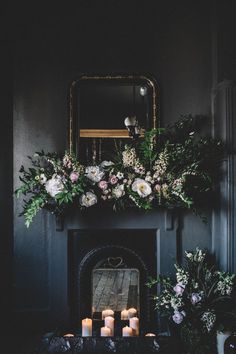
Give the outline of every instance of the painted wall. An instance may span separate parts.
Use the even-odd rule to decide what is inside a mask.
[[[13,176],[12,139],[13,122],[12,119],[13,104],[12,93],[12,66],[11,47],[0,41],[0,46],[2,54],[0,61],[0,97],[1,117],[0,140],[0,159],[1,163],[0,176],[0,209],[1,213],[0,222],[0,278],[1,278],[4,291],[0,291],[0,307],[3,318],[9,313],[10,303],[9,293],[10,294],[12,275],[12,256],[13,234],[12,224],[13,218],[13,200],[12,196],[13,186]]]
[[[178,119],[180,114],[202,114],[210,116],[211,112],[212,66],[212,18],[210,8],[197,3],[165,1],[165,5],[155,1],[136,3],[132,1],[126,2],[105,1],[93,3],[81,1],[77,9],[68,7],[47,8],[46,17],[44,8],[31,8],[17,16],[15,30],[10,33],[10,37],[14,37],[14,122],[13,163],[14,189],[19,185],[18,172],[21,164],[27,165],[27,156],[42,148],[49,151],[63,151],[66,147],[66,133],[68,112],[67,101],[69,82],[83,72],[107,73],[114,72],[148,72],[155,76],[159,83],[160,90],[161,124],[165,125]],[[55,221],[52,216],[43,212],[37,216],[32,226],[27,230],[18,214],[21,209],[21,201],[14,201],[14,269],[13,288],[14,310],[17,319],[26,326],[48,328],[67,323],[69,317],[66,294],[67,254],[67,234],[55,232]],[[193,249],[196,245],[212,249],[211,211],[206,211],[209,220],[208,224],[204,224],[200,219],[188,213],[182,216],[179,223],[174,226],[175,235],[178,235],[178,246],[182,249]],[[168,253],[168,243],[163,239],[162,257]],[[11,200],[9,192],[6,197]],[[8,225],[9,232],[12,225]],[[162,269],[167,265],[163,264]]]

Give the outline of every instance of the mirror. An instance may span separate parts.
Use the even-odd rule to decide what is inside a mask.
[[[138,310],[138,313],[140,313],[140,300],[139,302],[140,292],[139,286],[140,280],[140,275],[138,270],[134,268],[110,269],[99,268],[93,270],[92,277],[92,312],[93,318],[97,319],[101,318],[101,313],[103,310],[110,309],[116,312],[114,313],[123,311],[125,309],[134,308]]]
[[[81,157],[88,163],[91,160],[100,160],[104,151],[111,150],[111,140],[117,139],[125,139],[130,138],[130,133],[124,123],[127,117],[136,118],[140,136],[145,130],[157,127],[157,85],[154,79],[144,75],[131,75],[97,76],[83,75],[77,80],[73,81],[70,90],[70,110],[69,133],[69,150],[74,152]]]

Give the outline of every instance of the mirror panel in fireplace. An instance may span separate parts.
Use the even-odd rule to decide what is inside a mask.
[[[92,229],[91,225],[91,229],[79,230],[70,230],[68,240],[68,265],[69,303],[71,310],[71,319],[72,325],[76,328],[83,318],[93,318],[95,324],[100,326],[104,314],[100,315],[102,311],[111,310],[115,312],[116,323],[120,323],[119,318],[125,320],[132,315],[123,310],[132,310],[133,314],[137,309],[140,320],[141,331],[147,331],[151,332],[155,329],[157,320],[155,312],[152,309],[152,304],[151,300],[156,294],[156,288],[150,289],[145,285],[148,281],[148,277],[157,278],[157,256],[156,258],[157,245],[156,230],[148,229]],[[101,288],[109,294],[106,298],[96,285],[103,274],[104,284]],[[133,286],[120,285],[117,279],[122,276],[126,279],[126,282]],[[101,298],[103,305],[99,305],[97,298]],[[122,299],[124,304],[116,303]],[[114,284],[113,291],[109,283]],[[121,317],[120,311],[124,312]],[[112,290],[115,294],[111,294]]]
[[[134,308],[138,310],[138,313],[140,313],[140,300],[139,302],[140,291],[139,287],[140,281],[140,275],[139,270],[134,268],[110,269],[99,268],[93,270],[92,281],[93,296],[92,299],[92,314],[94,319],[101,319],[103,310],[110,309],[119,314],[125,309]]]

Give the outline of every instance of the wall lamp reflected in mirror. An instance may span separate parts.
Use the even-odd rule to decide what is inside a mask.
[[[147,86],[141,86],[140,89],[140,95],[143,96],[143,97],[147,95],[148,91],[148,90]]]
[[[141,133],[141,129],[138,123],[136,116],[125,117],[124,123],[129,133],[129,136],[135,139],[137,139],[139,137]]]

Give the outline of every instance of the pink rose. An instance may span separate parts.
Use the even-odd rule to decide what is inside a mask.
[[[108,185],[107,181],[103,180],[99,182],[98,185],[100,189],[105,190],[107,189]]]
[[[114,185],[118,182],[118,178],[114,175],[111,175],[109,179],[109,182],[113,185]]]
[[[71,171],[70,178],[71,182],[73,183],[77,182],[78,178],[79,178],[79,174],[78,173],[73,171],[72,173]]]

